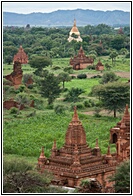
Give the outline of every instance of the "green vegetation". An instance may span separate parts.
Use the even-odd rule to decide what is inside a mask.
[[[116,170],[116,172],[110,179],[110,181],[116,182],[114,184],[114,186],[116,193],[130,193],[130,175],[131,177],[130,168],[130,161],[128,160],[126,161],[125,161],[118,166]]]
[[[69,63],[70,57],[76,55],[82,43],[73,42],[67,42],[69,28],[63,28],[56,29],[36,27],[31,28],[27,31],[23,28],[5,28],[3,34],[3,52],[4,56],[3,73],[4,76],[12,72],[12,65],[11,60],[19,47],[20,43],[23,43],[23,47],[29,58],[29,64],[22,66],[24,76],[21,86],[16,91],[4,77],[3,82],[3,100],[9,100],[11,97],[19,102],[19,108],[12,108],[9,110],[3,109],[3,151],[6,162],[4,162],[5,167],[10,163],[14,166],[14,158],[20,161],[27,160],[30,165],[34,167],[40,154],[42,145],[44,146],[45,156],[50,156],[52,146],[54,139],[56,139],[58,148],[63,147],[65,135],[73,114],[73,108],[76,104],[78,111],[80,121],[81,120],[86,133],[87,141],[88,145],[93,148],[98,137],[99,145],[103,154],[107,153],[107,148],[109,144],[109,130],[117,124],[121,119],[123,113],[117,113],[117,118],[108,115],[104,109],[105,108],[112,110],[111,105],[106,102],[107,98],[111,98],[111,95],[105,95],[103,101],[111,107],[105,107],[99,97],[95,97],[92,92],[95,86],[101,82],[104,90],[109,81],[117,88],[117,95],[115,92],[113,99],[118,98],[117,102],[122,98],[118,109],[123,109],[129,100],[125,99],[127,91],[129,97],[129,85],[125,84],[129,81],[130,63],[130,32],[128,28],[123,29],[124,34],[118,36],[117,32],[107,25],[102,24],[95,27],[89,26],[79,28],[83,39],[82,46],[86,55],[95,57],[94,65],[82,70],[73,70]],[[21,190],[16,187],[7,186],[9,182],[5,181],[4,187],[5,192],[8,190],[15,192],[24,192],[29,189]],[[100,72],[95,70],[95,65],[100,60],[105,67],[104,71]],[[31,75],[34,82],[32,86],[25,87],[25,83]],[[116,151],[115,145],[111,143],[111,153]],[[34,102],[34,108],[28,107],[32,99]],[[40,186],[35,191],[46,192]],[[21,104],[25,104],[24,110],[20,110]],[[20,171],[16,176],[18,178],[22,176]],[[113,82],[118,79],[119,86]],[[126,86],[126,92],[122,89]],[[28,175],[28,180],[32,177]],[[90,37],[90,28],[92,35]],[[118,88],[121,91],[118,93]],[[109,70],[111,74],[108,75]]]
[[[27,113],[24,115],[23,113],[23,119],[17,118],[4,122],[3,139],[3,147],[4,153],[11,154],[15,154],[25,156],[32,156],[39,157],[42,145],[45,147],[45,152],[46,156],[50,156],[50,150],[52,147],[54,139],[58,140],[57,141],[57,147],[60,148],[64,143],[65,134],[69,124],[72,118],[73,112],[67,112],[61,115],[56,114],[51,110],[44,112],[40,113],[42,114],[37,113],[36,117],[26,118]],[[99,138],[99,145],[102,149],[102,153],[106,153],[109,140],[109,129],[115,125],[120,119],[115,119],[112,117],[103,117],[97,118],[89,115],[81,114],[79,111],[79,117],[82,122],[85,129],[88,143],[90,147],[94,147],[96,138]],[[112,151],[116,150],[112,144]]]
[[[40,176],[40,174],[33,165],[26,160],[19,158],[13,158],[9,159],[8,157],[4,156],[3,167],[3,192],[6,193],[50,193],[57,192],[55,193],[66,192],[60,188],[54,187],[54,188],[50,186],[50,183],[53,178],[52,174],[51,173],[46,171],[42,174]]]

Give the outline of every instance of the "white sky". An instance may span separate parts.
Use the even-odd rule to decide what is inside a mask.
[[[11,2],[13,1],[8,2],[4,1],[2,3],[2,10],[8,12],[22,13],[25,14],[35,12],[39,12],[46,13],[58,10],[70,10],[79,8],[82,9],[103,10],[101,11],[114,10],[118,10],[129,11],[130,13],[131,6],[131,2],[122,1],[118,1],[106,2],[108,1],[101,2],[95,1],[91,2],[87,2],[69,1],[65,2],[57,1],[48,2],[42,1],[39,2],[35,1],[30,2],[22,1],[18,2],[20,1]]]

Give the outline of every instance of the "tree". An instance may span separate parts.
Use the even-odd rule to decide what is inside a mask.
[[[130,161],[128,160],[129,161],[125,161],[118,166],[116,170],[116,172],[111,178],[110,176],[110,181],[115,182],[114,184],[115,192],[118,193],[130,193]]]
[[[42,80],[41,81],[40,83],[41,87],[40,85],[41,94],[43,97],[48,98],[48,105],[52,104],[54,100],[58,97],[61,92],[60,83],[59,79],[51,73],[48,73],[44,76],[46,77]]]
[[[4,158],[3,163],[3,192],[6,193],[19,193],[17,194],[26,193],[51,193],[56,192],[54,193],[67,192],[63,190],[57,187],[58,188],[53,188],[49,186],[51,181],[53,178],[53,177],[52,173],[45,171],[42,173],[33,168],[33,164],[31,164],[24,159],[14,158],[9,158],[11,159]]]
[[[61,72],[58,76],[59,80],[63,83],[63,90],[64,88],[65,81],[66,82],[71,80],[71,78],[68,73],[64,72]]]
[[[32,58],[29,62],[29,63],[31,66],[32,67],[37,69],[35,73],[37,74],[35,75],[38,75],[40,71],[41,72],[43,69],[44,68],[49,65],[52,65],[52,63],[51,59],[45,56],[46,57],[42,56],[36,56],[32,57]]]
[[[18,107],[19,111],[18,109],[18,115],[20,111],[22,105],[27,104],[25,105],[29,104],[30,99],[29,98],[26,93],[22,92],[18,94],[17,95],[15,99],[19,104],[19,109]]]
[[[125,40],[124,36],[119,34],[118,36],[117,34],[111,42],[111,45],[113,49],[119,50],[124,47],[124,38]]]
[[[70,89],[67,94],[65,98],[65,101],[74,102],[80,101],[79,100],[79,95],[80,95],[85,92],[84,90],[79,88],[74,88],[74,87]]]
[[[115,59],[118,55],[118,54],[115,50],[111,52],[109,56],[112,60],[112,64],[113,64]]]
[[[98,96],[102,103],[102,106],[106,109],[114,112],[114,117],[116,117],[116,111],[122,112],[124,110],[125,106],[125,105],[130,103],[130,88],[128,84],[127,83],[113,82],[111,83],[106,83],[108,84],[94,86],[92,89],[92,94]]]
[[[117,81],[119,79],[117,75],[113,72],[107,72],[103,74],[102,79],[98,82],[101,84],[105,84],[105,83]]]

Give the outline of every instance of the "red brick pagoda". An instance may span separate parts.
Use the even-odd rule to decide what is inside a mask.
[[[77,56],[73,56],[75,57],[70,59],[70,64],[73,68],[73,69],[77,70],[84,69],[88,66],[91,65],[93,65],[94,59],[90,57],[87,57],[84,52],[82,46],[81,46]]]
[[[27,64],[28,62],[28,57],[26,53],[25,54],[23,47],[22,49],[22,45],[21,44],[17,54],[15,56],[14,54],[13,63],[16,61],[20,62],[22,64]]]
[[[104,66],[100,61],[99,59],[99,61],[96,65],[95,69],[98,71],[103,71],[104,70]]]
[[[42,151],[38,160],[38,167],[42,173],[45,169],[53,173],[55,181],[62,185],[70,186],[71,187],[75,187],[80,185],[82,179],[90,178],[94,178],[99,181],[103,188],[103,190],[111,187],[112,189],[112,185],[109,181],[108,176],[109,176],[115,172],[115,170],[117,163],[115,154],[111,154],[110,151],[110,147],[108,147],[106,155],[101,155],[100,149],[98,145],[98,139],[96,139],[96,145],[93,149],[89,147],[86,141],[86,134],[82,125],[81,121],[79,120],[77,112],[75,106],[74,110],[74,114],[72,120],[69,124],[66,134],[65,138],[65,142],[62,148],[58,149],[57,150],[56,141],[54,141],[53,146],[51,151],[51,155],[49,158],[45,157],[44,150],[42,146]]]
[[[126,105],[126,109],[125,110],[124,115],[121,121],[117,123],[117,124],[114,128],[110,129],[110,142],[112,143],[116,143],[117,151],[117,156],[120,161],[122,161],[126,159],[129,159],[130,157],[130,115],[128,109],[128,105]]]
[[[11,81],[13,86],[16,88],[18,88],[22,83],[23,72],[21,68],[21,63],[16,61],[15,60],[13,67],[13,72],[10,74],[6,76],[3,77],[5,78],[10,81]]]

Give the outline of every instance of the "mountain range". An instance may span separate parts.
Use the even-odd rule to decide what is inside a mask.
[[[125,12],[120,10],[108,11],[97,11],[86,9],[87,10],[80,9],[77,9],[73,10],[59,10],[48,13],[39,13],[41,12],[36,13],[36,12],[28,14],[21,14],[9,12],[3,12],[3,25],[5,26],[9,25],[10,26],[25,26],[29,24],[33,26],[44,26],[48,27],[59,26],[72,26],[73,24],[74,18],[75,18],[77,22],[77,26],[95,25],[102,24],[106,24],[110,26],[118,25],[122,26],[123,25],[129,25],[130,23],[130,12]]]

